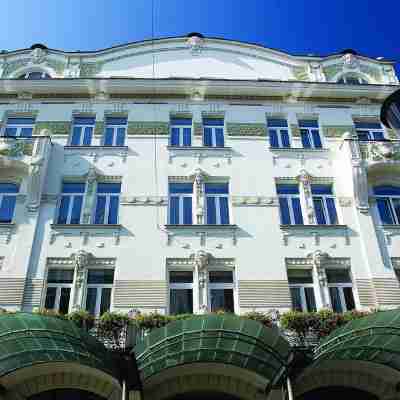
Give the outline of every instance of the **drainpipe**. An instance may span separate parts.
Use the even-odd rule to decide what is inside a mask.
[[[288,400],[292,400],[294,399],[293,394],[291,382],[289,376],[288,376],[286,380],[287,386]]]

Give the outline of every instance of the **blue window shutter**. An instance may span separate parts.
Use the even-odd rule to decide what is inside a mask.
[[[105,222],[104,220],[105,214],[106,196],[97,196],[96,208],[95,215],[95,219],[94,223],[97,224],[104,224]]]
[[[317,224],[322,225],[326,225],[327,223],[324,213],[323,207],[323,203],[321,198],[315,198],[313,199],[315,215],[316,215]]]
[[[113,137],[114,129],[112,128],[106,128],[104,141],[104,145],[107,146],[111,146],[113,143]]]
[[[216,143],[216,147],[224,147],[224,135],[223,128],[215,128]]]
[[[58,224],[66,224],[67,220],[68,211],[71,198],[69,197],[71,196],[63,196],[60,203],[60,207],[58,217]]]
[[[301,225],[305,222],[303,222],[302,211],[301,207],[300,200],[299,198],[293,198],[291,199],[292,203],[292,207],[294,216],[294,223],[297,224]]]
[[[274,148],[278,148],[279,146],[277,131],[274,129],[269,129],[270,146]]]
[[[92,137],[93,127],[86,127],[84,132],[83,145],[85,146],[89,146],[91,143]]]
[[[116,142],[116,146],[124,146],[125,142],[125,136],[126,128],[124,127],[119,127],[121,128],[117,128],[117,135]]]
[[[292,224],[291,223],[289,209],[287,198],[280,197],[279,199],[280,209],[281,220],[281,224],[288,225]]]
[[[15,208],[16,200],[16,196],[14,195],[7,195],[3,197],[0,207],[0,222],[7,223],[13,222],[12,221],[13,217]]]
[[[81,132],[82,128],[80,127],[74,127],[73,130],[73,132],[71,140],[71,145],[79,145],[80,143]]]
[[[382,224],[394,224],[394,221],[390,208],[388,199],[378,198],[376,200],[379,214],[381,219]]]
[[[308,135],[308,131],[306,130],[301,130],[301,139],[303,147],[304,148],[311,148],[311,144],[310,139]]]
[[[191,128],[183,128],[183,146],[191,146]]]
[[[73,202],[71,218],[71,224],[79,224],[80,222],[80,218],[83,200],[83,197],[81,196],[75,196]]]
[[[226,197],[221,197],[219,198],[220,206],[220,216],[221,224],[226,224],[226,225],[230,223],[229,220],[229,211],[228,198]]]
[[[183,224],[191,225],[192,223],[192,197],[184,197],[183,200]]]
[[[177,128],[173,127],[171,130],[171,138],[170,145],[173,146],[179,146],[179,128]]]
[[[179,224],[179,197],[175,196],[171,196],[170,199],[170,224]]]
[[[204,130],[204,146],[212,147],[212,129],[210,128],[205,127]]]
[[[281,130],[281,136],[282,146],[286,148],[289,148],[290,146],[290,142],[289,135],[287,130]]]
[[[311,132],[313,139],[315,149],[316,148],[322,148],[322,144],[319,132],[318,130],[312,130]]]
[[[109,204],[109,211],[108,220],[108,224],[117,224],[118,222],[119,199],[119,197],[115,196],[111,196]]]
[[[334,199],[332,198],[326,198],[326,201],[327,207],[330,223],[331,224],[333,225],[338,223],[336,208]]]
[[[207,217],[207,224],[216,224],[216,210],[215,197],[209,196],[206,197]]]

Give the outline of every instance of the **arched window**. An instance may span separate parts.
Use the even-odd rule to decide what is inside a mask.
[[[337,83],[344,84],[353,85],[368,84],[368,81],[362,77],[358,75],[352,74],[346,74],[348,75],[343,75],[338,79]]]
[[[29,71],[31,72],[27,72],[19,76],[18,79],[39,80],[37,79],[51,79],[51,77],[47,72],[41,71]]]

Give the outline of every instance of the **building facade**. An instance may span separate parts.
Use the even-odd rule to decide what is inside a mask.
[[[319,310],[327,307],[339,312],[353,309],[392,308],[400,304],[399,274],[400,260],[400,150],[396,133],[383,127],[378,119],[382,101],[399,87],[392,62],[361,56],[350,50],[324,57],[291,55],[256,45],[193,35],[185,37],[146,41],[93,52],[68,53],[39,46],[0,54],[1,98],[0,183],[0,307],[10,310],[52,309],[64,313],[83,308],[98,316],[106,310],[126,312],[203,313],[222,309],[240,314],[251,311]]]

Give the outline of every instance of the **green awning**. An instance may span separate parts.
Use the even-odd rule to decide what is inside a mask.
[[[322,342],[315,352],[315,361],[314,366],[325,360],[355,360],[371,362],[381,364],[395,369],[400,371],[400,309],[378,312],[373,314],[350,322],[334,331],[325,339]]]
[[[153,331],[142,341],[138,343],[134,350],[143,382],[148,378],[168,368],[186,364],[199,363],[223,363],[252,371],[265,378],[274,385],[285,372],[291,357],[290,345],[281,335],[276,327],[268,328],[256,321],[243,318],[232,315],[207,315],[205,316],[195,316],[189,319],[176,321]]]
[[[98,369],[118,379],[116,363],[113,357],[100,342],[76,326],[73,322],[49,316],[25,313],[16,313],[14,314],[0,314],[0,377],[22,368],[42,363],[52,363],[56,362],[77,363]]]

